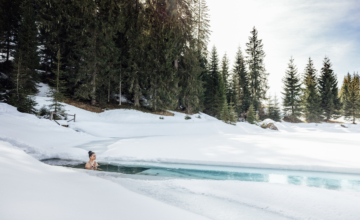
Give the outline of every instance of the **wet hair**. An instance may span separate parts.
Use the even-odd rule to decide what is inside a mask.
[[[89,158],[94,154],[96,153],[92,151],[89,151],[88,154],[89,154]]]

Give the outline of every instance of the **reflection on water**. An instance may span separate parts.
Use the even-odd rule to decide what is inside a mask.
[[[360,175],[344,174],[335,174],[320,172],[290,171],[243,168],[239,168],[223,171],[216,167],[214,168],[209,166],[202,169],[167,168],[161,167],[127,166],[105,163],[99,163],[101,171],[114,172],[129,174],[169,177],[188,179],[200,179],[223,180],[232,180],[258,182],[263,182],[283,184],[297,185],[322,188],[334,190],[360,191]],[[76,161],[57,159],[47,159],[42,162],[52,165],[56,165],[84,169],[85,163],[80,161]],[[215,168],[218,170],[210,170]]]

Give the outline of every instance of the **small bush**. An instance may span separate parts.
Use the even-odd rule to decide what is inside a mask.
[[[197,116],[196,117],[196,118],[201,119],[201,116],[199,115]]]
[[[187,120],[191,119],[191,117],[187,115],[185,116],[185,120]]]
[[[159,119],[163,120],[165,118],[163,117],[159,117]]]
[[[43,118],[48,118],[46,119],[50,118],[50,111],[45,105],[41,107],[39,111],[38,115]]]

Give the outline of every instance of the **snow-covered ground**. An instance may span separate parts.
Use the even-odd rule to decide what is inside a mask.
[[[19,213],[11,211],[20,206],[27,210],[27,219],[46,219],[56,208],[66,213],[66,219],[79,219],[80,213],[88,214],[83,210],[91,206],[86,192],[93,191],[97,209],[87,209],[92,212],[100,210],[95,216],[99,218],[116,219],[125,212],[128,219],[144,219],[141,215],[149,216],[145,219],[176,219],[169,216],[168,211],[174,214],[179,213],[179,219],[202,219],[198,215],[214,219],[357,219],[360,214],[360,192],[347,192],[299,186],[252,182],[178,179],[138,179],[133,176],[116,174],[108,175],[104,172],[76,171],[72,169],[45,165],[32,158],[28,154],[38,159],[55,158],[87,160],[87,151],[96,149],[98,161],[103,162],[169,165],[174,166],[184,164],[251,167],[336,172],[360,174],[359,141],[360,126],[348,124],[346,129],[337,124],[307,124],[275,123],[279,131],[265,130],[257,126],[238,122],[236,126],[228,125],[205,114],[192,115],[190,120],[185,120],[185,114],[174,112],[176,116],[164,116],[163,121],[156,115],[130,110],[110,110],[99,114],[86,111],[73,106],[65,105],[67,112],[76,115],[76,122],[69,122],[69,128],[59,126],[54,122],[34,116],[17,112],[15,108],[0,102],[0,158],[0,174],[5,181],[0,181],[0,202],[0,219],[22,219]],[[49,104],[46,94],[46,85],[42,85],[41,93],[36,98],[39,108]],[[130,198],[135,204],[136,210],[128,208],[115,209]],[[164,204],[146,197],[151,197],[174,206],[164,213],[160,212]],[[66,120],[60,123],[67,124]],[[25,150],[26,154],[18,149]]]
[[[117,184],[62,167],[55,167],[44,164],[17,148],[6,142],[0,141],[0,173],[1,177],[0,190],[0,219],[5,220],[22,220],[26,219],[33,220],[94,219],[162,219],[191,219],[195,220],[207,218],[180,209],[130,191]]]

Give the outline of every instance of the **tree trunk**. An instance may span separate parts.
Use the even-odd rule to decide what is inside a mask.
[[[140,94],[140,87],[138,83],[138,81],[136,78],[136,82],[134,90],[134,107],[140,107],[139,99],[140,97],[139,98]]]
[[[57,80],[56,84],[57,82],[57,87],[56,92],[59,92],[59,81],[60,69],[59,71],[60,63],[60,47],[58,44],[58,48],[57,61]]]
[[[96,103],[96,62],[97,64],[96,59],[96,24],[97,7],[95,6],[94,15],[95,19],[95,26],[93,32],[93,49],[92,53],[94,57],[93,77],[92,84],[91,104],[91,105],[95,105]],[[95,0],[95,5],[98,5],[97,4],[97,2]]]
[[[109,77],[108,88],[108,104],[110,101],[110,79]]]
[[[121,106],[121,99],[122,93],[121,88],[122,90],[121,86],[122,82],[121,74],[121,70],[120,68],[120,73],[119,88],[119,106]]]
[[[18,64],[18,68],[16,82],[17,99],[18,105],[20,100],[19,93],[19,83],[20,73],[20,69],[21,61],[20,63],[21,58],[19,56]]]

